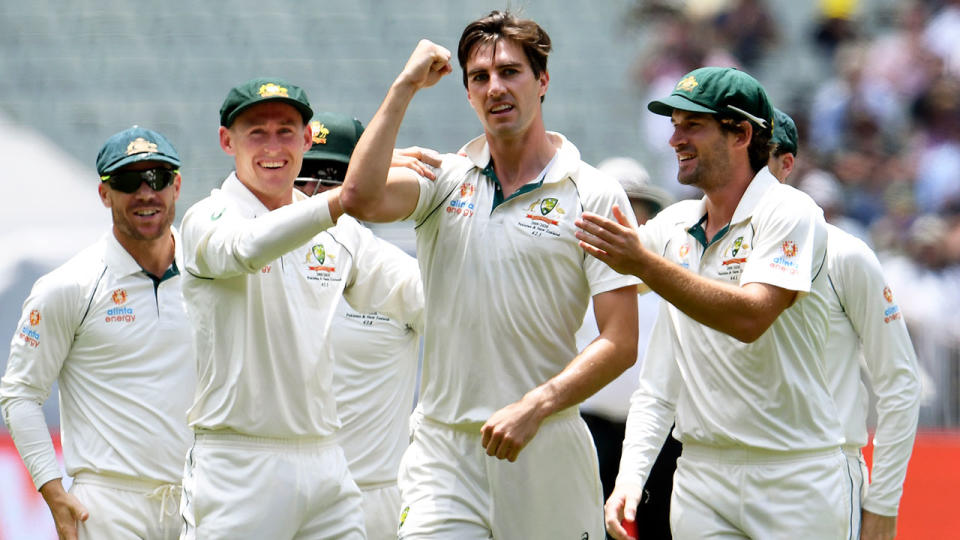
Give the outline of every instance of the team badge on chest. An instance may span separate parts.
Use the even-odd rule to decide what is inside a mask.
[[[718,274],[719,277],[727,279],[733,282],[738,281],[742,271],[742,266],[747,260],[748,256],[752,249],[749,241],[745,240],[743,236],[737,236],[732,242],[725,247]]]
[[[557,198],[551,197],[549,198],[538,199],[528,206],[523,218],[516,224],[522,229],[534,237],[548,236],[556,238],[560,236],[560,222],[564,219],[566,212],[560,205]]]
[[[315,244],[309,248],[304,257],[305,276],[308,280],[321,282],[325,287],[328,282],[340,281],[341,277],[336,260],[337,256],[333,253],[327,251],[323,244]]]

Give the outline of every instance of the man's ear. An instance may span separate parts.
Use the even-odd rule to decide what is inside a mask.
[[[112,202],[109,196],[109,191],[106,183],[101,181],[98,187],[98,191],[101,201],[104,206],[108,208],[112,208]]]
[[[221,148],[229,155],[235,155],[235,150],[233,144],[233,139],[232,134],[228,128],[221,126],[219,128],[219,140]]]

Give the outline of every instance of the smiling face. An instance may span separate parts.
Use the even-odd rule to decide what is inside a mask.
[[[721,128],[720,124],[713,115],[679,110],[674,110],[672,116],[674,131],[669,141],[676,153],[678,160],[678,180],[681,184],[694,186],[706,191],[726,184],[731,168],[731,134]]]
[[[240,181],[252,191],[264,205],[271,209],[277,208],[291,202],[294,179],[300,171],[304,152],[311,147],[312,142],[310,129],[304,122],[300,112],[288,104],[274,101],[255,105],[240,113],[229,128],[220,127],[220,143],[225,152],[235,157],[236,174]]]
[[[466,67],[467,89],[468,99],[476,112],[488,136],[503,138],[521,137],[536,122],[542,122],[541,109],[541,98],[546,92],[549,82],[549,76],[545,70],[539,76],[535,76],[521,45],[509,39],[499,39],[493,42],[478,45],[470,54]]]
[[[144,181],[134,193],[126,193],[111,188],[108,183],[102,181],[99,187],[99,194],[104,205],[111,209],[114,233],[122,242],[126,239],[133,241],[148,241],[155,240],[169,234],[175,215],[175,203],[180,193],[181,179],[179,173],[172,183],[159,191],[155,191]],[[114,172],[138,171],[156,168],[172,168],[169,164],[157,161],[139,161],[126,166]]]

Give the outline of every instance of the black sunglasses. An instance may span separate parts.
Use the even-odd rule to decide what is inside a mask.
[[[142,183],[146,182],[149,187],[155,191],[160,191],[171,185],[176,177],[179,173],[179,169],[170,169],[161,167],[136,171],[128,171],[115,173],[101,176],[101,181],[107,183],[111,188],[124,193],[133,193],[137,191]]]

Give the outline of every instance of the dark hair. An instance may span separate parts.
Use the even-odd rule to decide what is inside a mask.
[[[774,146],[771,141],[772,137],[772,130],[769,128],[762,128],[756,124],[750,123],[753,128],[751,140],[748,149],[748,156],[751,168],[755,174],[768,164],[771,152]],[[721,129],[733,133],[738,133],[743,131],[742,122],[750,122],[739,115],[720,113],[715,116],[720,125]]]
[[[486,44],[494,44],[501,39],[508,39],[517,43],[522,47],[535,77],[539,77],[541,73],[547,71],[547,57],[551,50],[551,40],[545,31],[533,20],[519,18],[507,11],[494,10],[486,16],[471,23],[463,30],[458,47],[458,58],[463,74],[463,85],[467,87],[467,70],[466,65],[469,55],[476,46]]]

